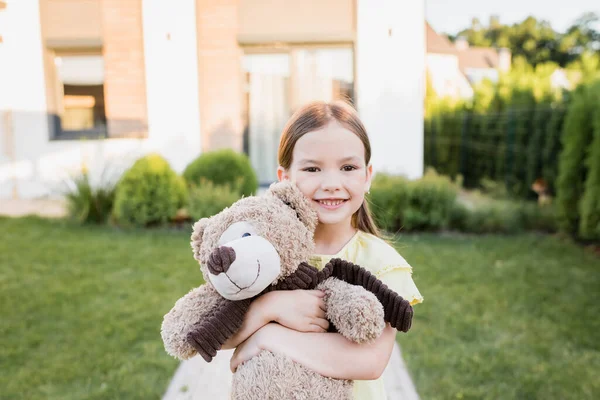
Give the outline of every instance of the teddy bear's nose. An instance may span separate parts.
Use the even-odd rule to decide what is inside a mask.
[[[235,260],[236,256],[235,251],[232,247],[222,246],[217,248],[210,254],[209,259],[207,263],[207,267],[212,274],[217,275],[221,273],[226,273],[231,265]]]

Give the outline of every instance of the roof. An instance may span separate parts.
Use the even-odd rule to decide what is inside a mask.
[[[439,35],[431,26],[427,21],[425,24],[426,44],[428,53],[436,53],[453,54],[457,51],[455,47],[445,35]]]
[[[463,72],[467,69],[495,69],[499,68],[500,58],[498,50],[490,47],[468,47],[464,49],[459,49],[444,35],[438,34],[426,21],[425,25],[426,35],[427,53],[442,54],[448,54],[457,55],[459,62],[459,67]]]
[[[470,47],[463,50],[457,50],[457,54],[459,59],[459,67],[463,70],[469,68],[485,69],[486,68],[499,68],[499,55],[497,50],[493,48],[474,47]]]

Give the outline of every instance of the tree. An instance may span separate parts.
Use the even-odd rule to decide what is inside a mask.
[[[470,27],[450,36],[451,41],[461,37],[465,38],[471,46],[506,48],[510,49],[513,55],[523,57],[529,64],[534,65],[550,61],[554,62],[563,67],[576,60],[585,52],[600,54],[600,32],[596,27],[600,18],[595,13],[589,12],[580,16],[565,33],[559,33],[552,28],[549,22],[530,16],[521,22],[511,25],[502,25],[497,17],[492,17],[488,26],[484,26],[477,18],[473,19]]]

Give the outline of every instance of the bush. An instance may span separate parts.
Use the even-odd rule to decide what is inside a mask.
[[[466,225],[468,233],[516,233],[522,230],[523,226],[520,217],[520,212],[516,207],[505,202],[500,203],[493,203],[471,211],[469,214]]]
[[[409,181],[403,177],[378,174],[373,179],[370,191],[369,200],[375,221],[378,227],[389,232],[396,232],[401,229],[404,212],[408,205],[409,201]]]
[[[111,213],[114,202],[115,194],[115,185],[111,182],[104,182],[95,188],[92,185],[88,174],[85,170],[82,174],[73,178],[68,183],[70,190],[65,196],[67,202],[68,214],[74,220],[80,223],[105,223],[108,219]]]
[[[553,205],[545,205],[541,206],[536,203],[524,203],[519,208],[520,215],[524,230],[529,231],[534,231],[552,233],[556,232],[558,228],[557,220],[556,209]]]
[[[433,170],[429,170],[421,179],[409,182],[409,204],[404,216],[403,224],[405,229],[410,230],[433,230],[447,228],[451,210],[456,200],[458,189],[448,177],[437,175]]]
[[[467,233],[497,233],[510,234],[524,231],[555,232],[557,228],[555,209],[551,206],[540,206],[536,203],[530,202],[495,201],[471,210],[458,202],[454,204],[450,214],[450,229]]]
[[[199,186],[195,186],[190,189],[190,195],[188,207],[188,213],[194,220],[198,220],[202,218],[213,216],[232,204],[240,198],[238,193],[225,185],[216,185],[210,181],[203,181]]]
[[[113,214],[117,222],[126,225],[144,226],[163,223],[170,221],[187,200],[187,189],[182,178],[173,171],[166,160],[158,155],[152,154],[138,159],[131,168],[126,171],[117,185]]]
[[[446,177],[441,176],[432,171],[428,171],[422,179],[410,181],[402,177],[378,174],[372,182],[370,199],[375,220],[379,227],[387,231],[396,232],[402,229],[407,231],[420,230],[432,230],[444,228],[448,226],[451,211],[457,195],[457,187]]]
[[[580,214],[579,235],[582,239],[591,240],[600,240],[600,94],[600,81],[596,84],[594,92],[594,102],[593,139],[588,152],[586,163],[588,174],[584,186],[584,191],[580,206]]]
[[[576,234],[579,225],[580,213],[579,206],[584,188],[586,169],[585,164],[581,161],[586,158],[586,150],[593,137],[592,112],[593,102],[592,104],[589,94],[590,89],[585,86],[580,86],[574,94],[565,119],[562,140],[562,149],[559,159],[559,173],[556,186],[557,194],[557,203],[560,221],[561,229],[570,234]]]
[[[471,211],[463,204],[458,201],[456,201],[453,205],[450,211],[449,220],[449,229],[458,231],[463,232],[469,232],[469,219]]]
[[[217,185],[229,185],[233,190],[237,191],[240,195],[249,196],[254,194],[258,188],[258,180],[247,156],[243,154],[237,153],[230,149],[226,149],[207,153],[201,155],[189,164],[184,171],[183,175],[189,186],[200,185],[203,180],[208,180]]]

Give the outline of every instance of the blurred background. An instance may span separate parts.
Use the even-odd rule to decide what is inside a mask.
[[[397,336],[409,377],[395,384],[411,386],[422,399],[592,399],[600,397],[600,349],[598,344],[600,273],[600,5],[592,0],[551,1],[399,0],[177,0],[0,0],[0,308],[1,314],[0,399],[214,398],[191,372],[187,382],[170,383],[179,364],[165,354],[159,333],[162,316],[188,291],[203,281],[188,246],[191,222],[216,213],[243,196],[262,193],[276,178],[278,140],[284,124],[296,109],[310,100],[346,100],[355,106],[371,137],[375,178],[368,200],[378,223],[414,269],[414,279],[426,301],[415,307],[415,322],[409,335]],[[216,383],[217,370],[205,372],[208,385]]]

